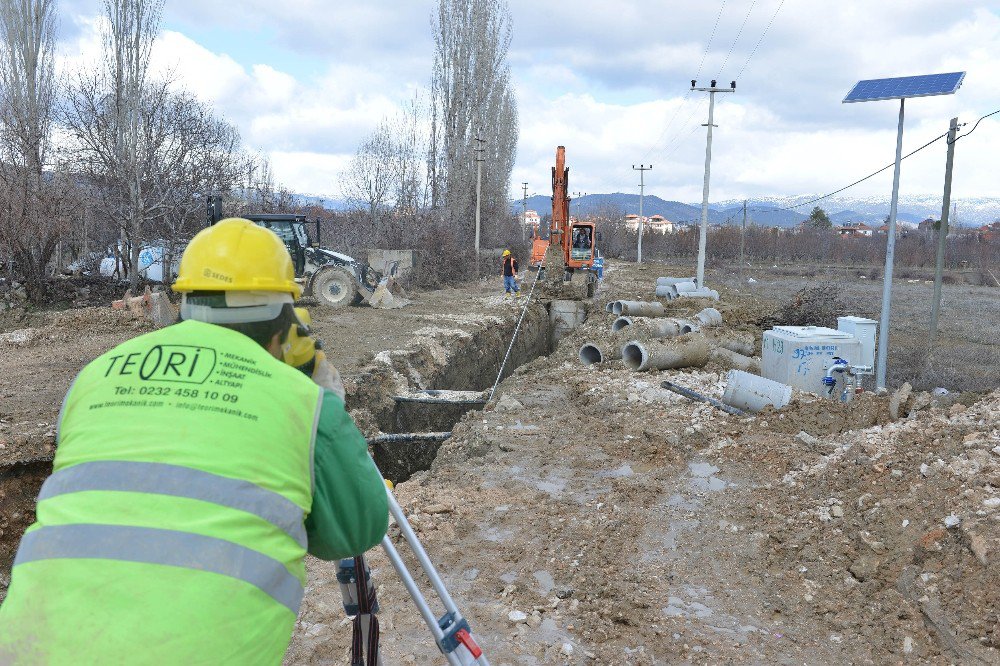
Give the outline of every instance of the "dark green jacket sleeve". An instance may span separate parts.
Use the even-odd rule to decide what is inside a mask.
[[[383,480],[369,456],[366,441],[346,411],[343,402],[333,393],[326,391],[322,405],[317,431],[314,454],[315,485],[311,512],[305,522],[308,538],[308,552],[321,559],[332,560],[359,555],[379,543],[386,532],[388,524],[388,504]]]

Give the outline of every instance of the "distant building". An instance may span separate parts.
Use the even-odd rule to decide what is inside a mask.
[[[936,232],[939,227],[940,221],[932,218],[928,218],[918,223],[918,231],[926,233],[931,233]]]
[[[644,233],[648,233],[655,232],[663,234],[673,233],[676,229],[676,224],[662,216],[657,214],[650,216],[643,216],[643,221]],[[640,216],[633,214],[629,214],[625,216],[625,225],[627,230],[631,232],[637,232],[639,226]]]
[[[541,219],[536,210],[526,210],[524,216],[523,223],[526,227],[530,227],[536,230],[538,229],[541,223]]]
[[[862,222],[848,222],[837,228],[837,231],[840,237],[869,237],[873,235],[874,229],[870,226]]]
[[[984,225],[978,229],[978,235],[981,241],[991,241],[1000,240],[1000,221],[996,221],[988,225]]]

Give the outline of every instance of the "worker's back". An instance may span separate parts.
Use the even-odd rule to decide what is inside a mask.
[[[108,352],[83,369],[69,393],[60,420],[59,445],[52,474],[40,492],[36,522],[21,541],[7,598],[0,610],[0,663],[256,664],[281,662],[303,593],[306,538],[303,521],[312,504],[312,446],[322,391],[305,375],[273,358],[264,348],[239,332],[191,320],[136,338]]]

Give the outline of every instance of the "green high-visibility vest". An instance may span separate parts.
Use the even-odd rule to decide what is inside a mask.
[[[189,320],[134,339],[104,354],[83,369],[67,395],[59,427],[59,443],[53,473],[40,490],[36,523],[25,533],[16,557],[9,593],[0,610],[0,663],[91,664],[279,664],[287,647],[306,582],[303,560],[307,545],[304,520],[312,504],[312,454],[322,390],[300,372],[280,362],[245,335],[217,326]]]

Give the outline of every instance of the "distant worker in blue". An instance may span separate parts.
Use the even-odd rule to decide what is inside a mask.
[[[505,295],[512,294],[515,299],[519,298],[519,286],[517,282],[519,264],[517,260],[512,254],[510,250],[504,250],[502,256],[502,272],[504,284]]]
[[[603,281],[604,261],[603,256],[601,255],[599,250],[595,250],[595,256],[592,265],[592,269],[596,272],[598,280]]]

